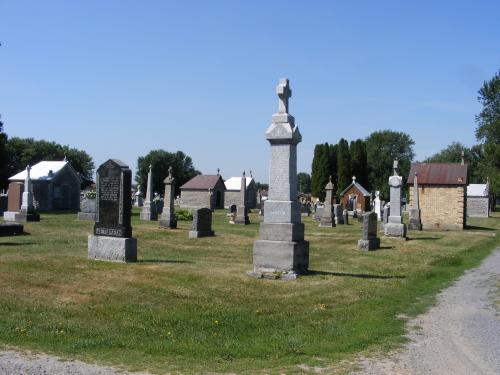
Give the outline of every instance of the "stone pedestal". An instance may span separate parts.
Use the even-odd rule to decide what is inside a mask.
[[[95,221],[96,214],[94,213],[96,212],[78,212],[77,215],[77,220],[82,221]]]
[[[124,238],[103,236],[89,235],[88,238],[88,258],[95,260],[102,260],[116,262],[137,262],[137,238]]]
[[[19,235],[23,234],[24,225],[17,223],[0,223],[0,236],[8,236]]]
[[[36,212],[31,213],[20,211],[22,212],[13,212],[8,211],[4,212],[3,217],[4,221],[15,222],[36,222],[40,221],[40,215]]]
[[[380,248],[380,238],[371,238],[366,240],[362,239],[358,240],[358,242],[357,246],[358,250],[368,251],[372,251]]]
[[[247,225],[251,223],[250,222],[248,214],[248,209],[244,206],[238,206],[236,215],[233,221],[234,221],[234,225],[235,224]]]
[[[159,220],[159,227],[165,229],[177,229],[177,220],[175,215],[174,204],[175,183],[175,179],[172,175],[173,171],[172,167],[169,167],[169,174],[164,180],[165,187],[164,198],[164,204],[162,213]]]
[[[396,237],[401,239],[406,240],[406,225],[405,225],[401,223],[386,223],[388,224],[384,224],[384,232],[385,236],[392,237]]]
[[[409,220],[408,229],[411,230],[418,230],[418,231],[422,230],[422,226],[420,216],[420,209],[410,209],[409,212]]]

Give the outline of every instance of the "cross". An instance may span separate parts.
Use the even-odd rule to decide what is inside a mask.
[[[149,169],[151,172],[152,166],[152,164],[149,165]]]
[[[276,88],[276,93],[278,94],[279,100],[279,113],[288,113],[288,103],[289,99],[292,95],[292,91],[289,86],[289,80],[285,78],[284,79],[280,79],[278,84]]]
[[[393,165],[394,175],[397,175],[398,165],[398,160],[396,160],[398,159],[394,160]]]
[[[356,176],[352,176],[352,180],[354,184],[356,181]]]
[[[242,176],[245,177],[245,172],[244,170]]]
[[[169,166],[168,170],[169,174],[169,177],[172,177],[172,173],[173,169],[172,166]]]
[[[221,169],[217,168],[217,175],[220,175],[220,170]]]
[[[250,170],[250,177],[252,178],[253,177],[252,174],[252,170]]]

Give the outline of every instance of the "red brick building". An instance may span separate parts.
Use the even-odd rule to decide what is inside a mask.
[[[355,208],[357,211],[366,212],[371,210],[371,194],[361,185],[357,182],[354,176],[351,184],[346,187],[340,194],[340,203],[351,212]]]

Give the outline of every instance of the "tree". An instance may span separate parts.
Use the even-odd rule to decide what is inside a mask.
[[[269,189],[269,185],[267,183],[255,182],[255,186],[257,191],[260,190],[267,190]]]
[[[303,172],[299,172],[297,176],[298,188],[298,192],[302,193],[307,194],[311,193],[311,176],[307,173]]]
[[[33,165],[41,161],[51,161],[67,159],[75,170],[81,177],[83,181],[83,185],[91,181],[93,176],[94,164],[91,156],[84,151],[69,147],[68,145],[61,145],[56,143],[43,140],[35,140],[32,138],[19,138],[15,137],[8,140],[6,146],[8,178],[9,177],[25,169],[27,165]]]
[[[330,146],[329,144],[329,162],[330,166],[329,169],[329,173],[332,177],[332,182],[335,188],[338,184],[338,180],[337,163],[337,152],[338,146],[336,145],[331,144]]]
[[[364,141],[360,139],[351,142],[349,150],[350,152],[351,166],[351,171],[354,176],[356,176],[357,180],[361,185],[367,189],[371,188],[370,187],[368,181],[368,171],[366,149],[366,145]]]
[[[337,149],[337,192],[340,196],[340,194],[352,180],[351,163],[349,151],[349,146],[347,140],[341,138],[338,144]]]
[[[490,191],[495,196],[500,195],[500,71],[495,74],[491,80],[484,82],[479,91],[478,101],[482,104],[483,108],[476,118],[477,127],[475,132],[477,139],[481,144],[483,154],[479,164],[479,169],[482,175],[489,177],[490,183]],[[495,203],[495,199],[493,199],[493,206]]]
[[[323,201],[325,197],[325,192],[324,188],[328,182],[330,171],[329,148],[328,143],[315,145],[314,154],[311,171],[311,194],[316,197]]]
[[[366,140],[366,149],[368,165],[368,179],[370,188],[376,190],[380,190],[383,197],[389,199],[388,177],[392,175],[393,167],[393,162],[396,158],[399,163],[399,174],[405,179],[407,178],[411,164],[415,156],[413,149],[414,142],[408,134],[401,132],[397,132],[390,130],[383,130],[372,133]]]
[[[6,148],[7,136],[3,130],[3,123],[0,118],[0,188],[6,188],[8,183],[8,174],[7,159]]]
[[[428,158],[424,160],[424,162],[431,163],[459,163],[462,159],[462,151],[464,156],[464,161],[468,164],[469,180],[472,183],[478,183],[482,182],[478,169],[478,165],[482,151],[480,146],[474,146],[469,148],[458,142],[453,142],[442,150]]]
[[[151,151],[145,156],[139,157],[137,163],[137,169],[135,177],[136,182],[140,184],[142,193],[146,193],[147,179],[150,164],[152,166],[153,182],[153,192],[163,195],[164,191],[164,180],[168,175],[168,170],[170,166],[173,168],[173,175],[176,179],[175,192],[177,196],[180,192],[180,186],[196,175],[201,174],[193,167],[192,159],[181,151],[171,153],[160,149]]]

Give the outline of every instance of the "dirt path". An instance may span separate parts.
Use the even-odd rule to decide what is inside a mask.
[[[361,364],[363,370],[352,374],[362,375],[411,374],[496,375],[500,374],[500,318],[499,314],[500,260],[500,249],[484,260],[480,267],[466,272],[455,284],[438,295],[438,303],[426,313],[408,322],[410,342],[400,351],[390,354],[387,359],[362,359]]]

